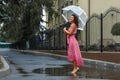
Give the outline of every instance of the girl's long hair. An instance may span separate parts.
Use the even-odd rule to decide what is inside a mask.
[[[77,26],[78,28],[78,22],[79,24],[78,19],[78,17],[74,14],[71,15],[74,16],[74,22]],[[78,31],[75,36],[78,41]]]
[[[78,17],[74,14],[71,15],[74,16],[74,21],[78,28]]]

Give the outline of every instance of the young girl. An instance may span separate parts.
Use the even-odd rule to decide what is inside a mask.
[[[76,73],[79,69],[79,67],[84,65],[83,62],[83,61],[80,50],[78,42],[75,36],[77,32],[78,23],[78,19],[76,15],[73,14],[73,16],[72,14],[69,20],[71,24],[68,30],[67,31],[66,26],[63,30],[66,35],[67,33],[67,37],[68,51],[68,60],[73,63],[73,71],[71,72],[72,74]]]

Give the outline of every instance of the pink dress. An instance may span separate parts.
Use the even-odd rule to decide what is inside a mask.
[[[75,61],[78,67],[79,66],[83,66],[84,65],[82,57],[79,46],[78,42],[75,37],[76,32],[77,34],[77,28],[73,33],[72,35],[67,35],[67,39],[68,49],[68,61],[73,62]],[[69,29],[68,30],[69,32]]]

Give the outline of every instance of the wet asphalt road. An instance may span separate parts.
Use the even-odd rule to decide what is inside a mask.
[[[66,60],[64,60],[57,58],[49,56],[47,56],[39,54],[35,54],[19,52],[12,50],[4,49],[6,50],[0,50],[0,55],[3,55],[7,61],[10,66],[11,72],[12,73],[5,77],[0,79],[1,80],[107,80],[115,77],[117,76],[113,76],[119,73],[118,72],[114,72],[110,70],[108,71],[106,70],[96,69],[89,67],[84,67],[80,68],[80,71],[75,75],[70,74],[70,72],[72,69],[71,64]],[[77,74],[77,78],[76,76]]]

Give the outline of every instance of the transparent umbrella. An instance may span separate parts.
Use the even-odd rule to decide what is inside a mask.
[[[79,22],[78,26],[78,30],[83,30],[86,23],[87,19],[88,18],[86,13],[83,9],[78,6],[70,5],[72,6],[68,6],[62,9],[63,11],[62,15],[63,17],[66,21],[67,22],[68,22],[70,17],[72,14],[76,14],[78,16]]]

